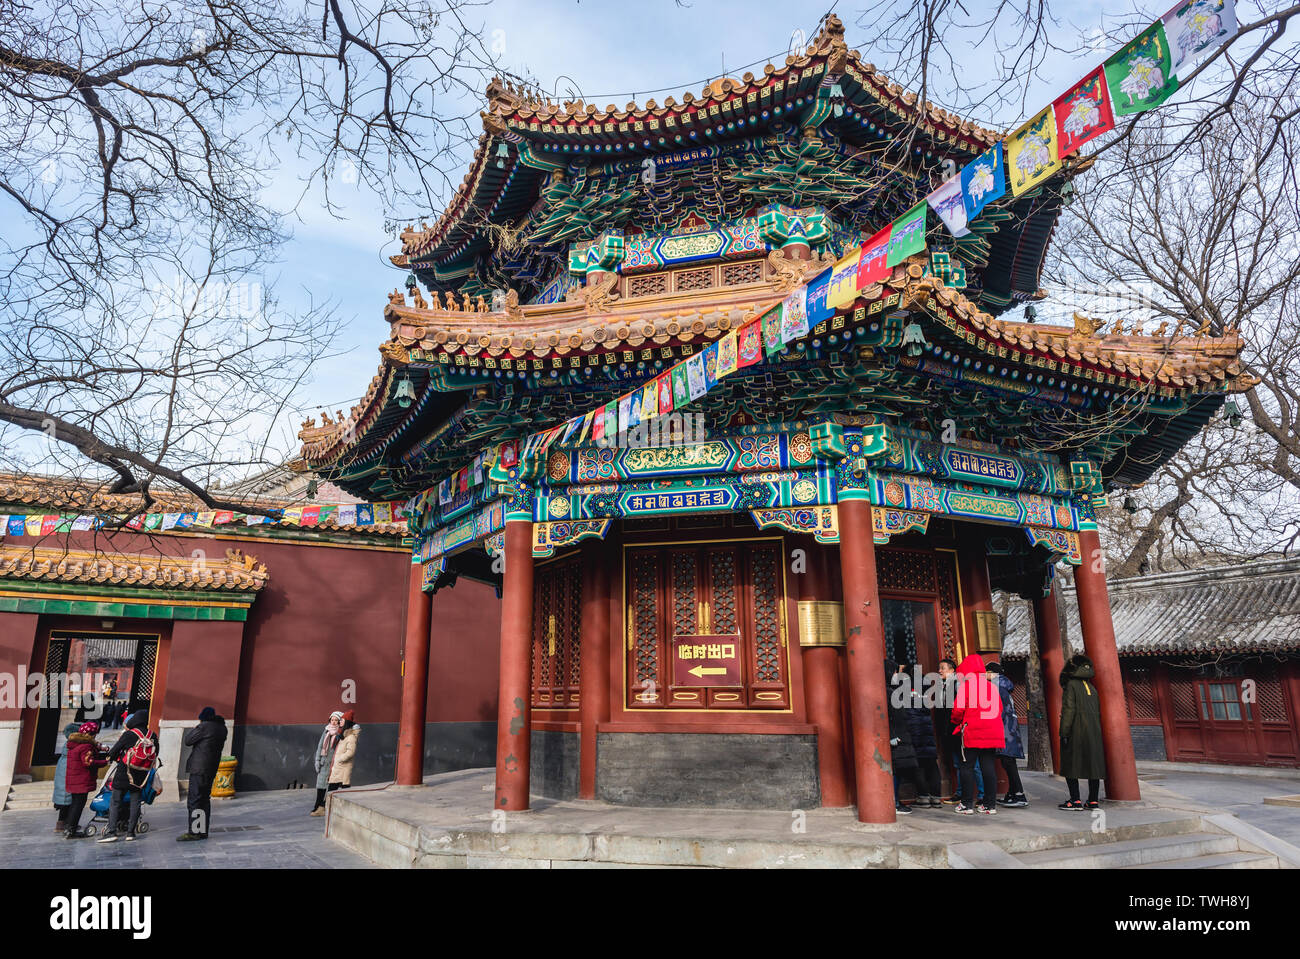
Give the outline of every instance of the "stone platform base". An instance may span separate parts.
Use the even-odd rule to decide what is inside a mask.
[[[594,868],[611,867],[866,868],[1026,868],[1073,865],[1081,846],[1093,853],[1085,864],[1125,868],[1184,860],[1189,868],[1202,859],[1206,868],[1277,867],[1278,859],[1214,820],[1213,811],[1190,807],[1181,797],[1162,799],[1159,787],[1143,788],[1149,798],[1139,803],[1104,803],[1105,819],[1099,832],[1090,813],[1060,811],[1055,806],[1065,795],[1063,781],[1044,774],[1022,774],[1031,807],[999,810],[997,815],[958,816],[951,807],[917,810],[890,827],[858,825],[853,809],[736,810],[629,807],[597,801],[533,799],[533,809],[518,814],[492,810],[493,770],[476,768],[426,778],[424,786],[335,792],[330,796],[326,835],[383,866],[402,868]]]

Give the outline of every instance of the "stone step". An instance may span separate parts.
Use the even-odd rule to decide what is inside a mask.
[[[1032,868],[1100,868],[1104,869],[1127,868],[1144,864],[1165,863],[1240,850],[1235,836],[1206,833],[1185,834],[1106,842],[1020,854],[1016,857],[1026,866]]]
[[[1280,869],[1277,858],[1271,855],[1256,852],[1236,851],[1170,861],[1146,863],[1130,867],[1134,869]]]
[[[2,808],[5,811],[25,811],[52,808],[53,796],[53,782],[49,780],[14,784],[9,789]]]

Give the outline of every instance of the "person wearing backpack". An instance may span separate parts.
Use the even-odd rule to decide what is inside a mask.
[[[116,842],[120,838],[130,841],[135,841],[143,790],[151,770],[158,765],[158,742],[156,734],[146,729],[148,717],[147,711],[141,710],[126,718],[126,729],[109,752],[108,759],[117,763],[113,776],[109,814],[104,836],[97,842],[102,843]],[[118,836],[122,802],[129,801],[129,817],[125,837]]]
[[[227,730],[224,718],[218,715],[210,705],[200,712],[198,725],[186,731],[183,737],[183,744],[192,748],[185,767],[189,777],[187,799],[187,832],[177,837],[178,842],[207,839],[211,808],[211,790],[220,761]]]

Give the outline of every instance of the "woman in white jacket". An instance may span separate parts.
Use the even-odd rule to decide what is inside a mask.
[[[349,786],[351,782],[353,764],[361,727],[355,723],[353,711],[349,710],[344,715],[343,725],[330,770],[328,787],[330,791]]]
[[[316,801],[310,814],[312,816],[323,816],[326,794],[335,753],[342,730],[344,713],[336,710],[330,714],[329,721],[322,732],[314,758],[314,765],[316,772]]]

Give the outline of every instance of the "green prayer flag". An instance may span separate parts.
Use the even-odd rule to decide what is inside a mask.
[[[1179,88],[1179,80],[1173,75],[1171,55],[1163,22],[1157,21],[1139,36],[1128,43],[1105,63],[1104,69],[1113,111],[1115,115],[1131,115],[1153,108],[1165,102]]]
[[[889,238],[886,266],[892,268],[910,256],[925,251],[926,217],[929,204],[924,200],[893,222]]]

